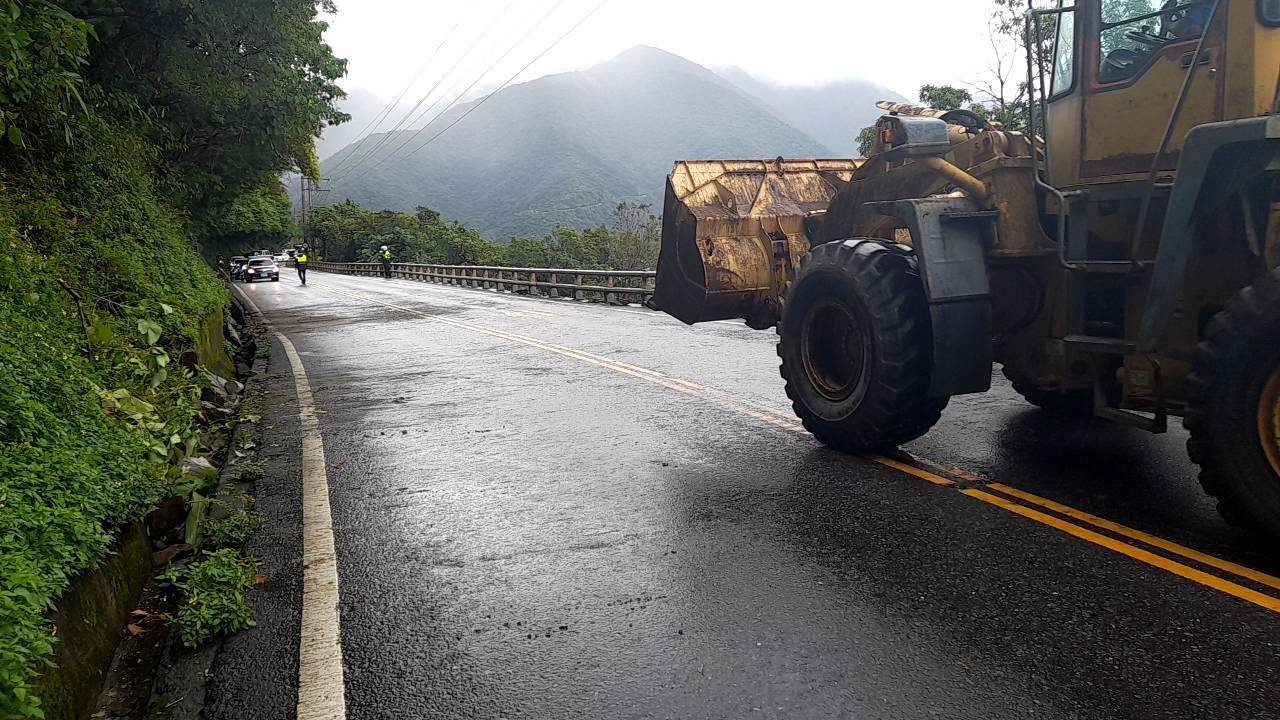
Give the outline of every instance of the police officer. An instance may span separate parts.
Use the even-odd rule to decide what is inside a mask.
[[[306,274],[308,262],[308,249],[304,244],[297,252],[295,256],[295,266],[302,285],[306,285]]]
[[[391,278],[391,271],[392,253],[387,245],[382,245],[378,255],[381,262],[381,274],[386,280]]]

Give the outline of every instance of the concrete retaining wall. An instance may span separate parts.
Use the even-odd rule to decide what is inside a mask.
[[[127,615],[136,608],[143,586],[151,574],[151,543],[143,523],[139,521],[128,527],[101,566],[76,578],[60,599],[53,617],[58,641],[54,648],[54,666],[37,679],[47,720],[81,720],[91,712],[126,624]]]

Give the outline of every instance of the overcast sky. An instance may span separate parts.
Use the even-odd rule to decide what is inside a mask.
[[[785,83],[812,84],[860,76],[914,98],[920,84],[930,82],[958,83],[980,75],[987,61],[990,0],[897,0],[893,2],[814,0],[731,1],[727,0],[607,0],[606,5],[517,77],[517,82],[554,72],[584,68],[639,44],[656,46],[708,66],[737,65],[756,75]],[[327,37],[337,54],[349,60],[349,75],[340,82],[349,92],[359,88],[389,100],[418,76],[405,97],[412,102],[437,83],[436,93],[461,93],[475,81],[473,91],[492,88],[511,77],[599,4],[599,0],[340,0]]]

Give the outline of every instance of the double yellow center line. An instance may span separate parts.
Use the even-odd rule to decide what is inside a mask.
[[[1255,588],[1280,591],[1280,578],[1181,545],[1168,540],[1001,483],[988,482],[975,474],[902,453],[898,458],[878,455],[865,456],[868,460],[943,487],[953,488],[966,496],[1204,586],[1235,597],[1271,611],[1280,613],[1280,597]],[[313,284],[329,292],[427,320],[551,352],[658,385],[791,432],[808,434],[796,417],[770,406],[748,402],[716,389],[608,357],[530,337],[427,313],[324,284]],[[1182,559],[1250,583],[1253,588],[1181,561]]]

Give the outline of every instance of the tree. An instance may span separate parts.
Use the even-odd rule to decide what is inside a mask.
[[[260,186],[246,190],[237,197],[229,210],[211,230],[216,244],[236,252],[251,248],[279,248],[290,243],[298,234],[297,222],[292,213],[291,200],[279,179],[272,177]]]
[[[317,10],[334,11],[330,0],[238,0],[234,2],[175,2],[171,0],[69,0],[61,4],[75,17],[92,24],[99,41],[91,46],[83,76],[107,97],[117,99],[101,108],[118,121],[134,124],[160,148],[167,188],[172,197],[199,219],[211,220],[231,205],[242,189],[266,175],[290,170],[313,171],[313,142],[324,126],[349,119],[333,105],[343,94],[334,81],[345,72],[345,61],[336,58],[321,38],[326,25],[317,19]]]
[[[82,97],[83,82],[79,72],[87,59],[92,28],[90,24],[73,16],[54,3],[43,0],[26,1],[2,0],[0,4],[0,90],[0,142],[23,147],[27,134],[36,139],[39,128],[58,128],[64,140],[69,141],[69,125],[75,113],[87,110]]]
[[[661,220],[651,212],[652,205],[623,202],[614,207],[614,222],[604,246],[604,263],[609,269],[622,270],[642,270],[656,267],[660,244]]]
[[[859,156],[865,158],[872,155],[877,137],[877,130],[874,125],[862,128],[855,138],[857,145]]]
[[[945,111],[960,109],[973,103],[973,97],[969,91],[949,85],[935,85],[927,84],[920,87],[919,96],[921,103],[929,107]]]
[[[999,123],[1006,129],[1021,131],[1027,130],[1028,104],[1031,96],[1025,75],[1026,54],[1028,47],[1027,36],[1027,15],[1029,11],[1024,0],[992,0],[992,30],[989,36],[990,55],[986,74],[968,83],[977,94],[978,104],[986,109],[988,119]],[[1038,35],[1030,42],[1033,64],[1047,72],[1050,65],[1057,20],[1057,15],[1040,16],[1038,23]],[[1126,3],[1148,4],[1148,0],[1125,0]],[[1048,5],[1047,0],[1041,0],[1038,5]]]

